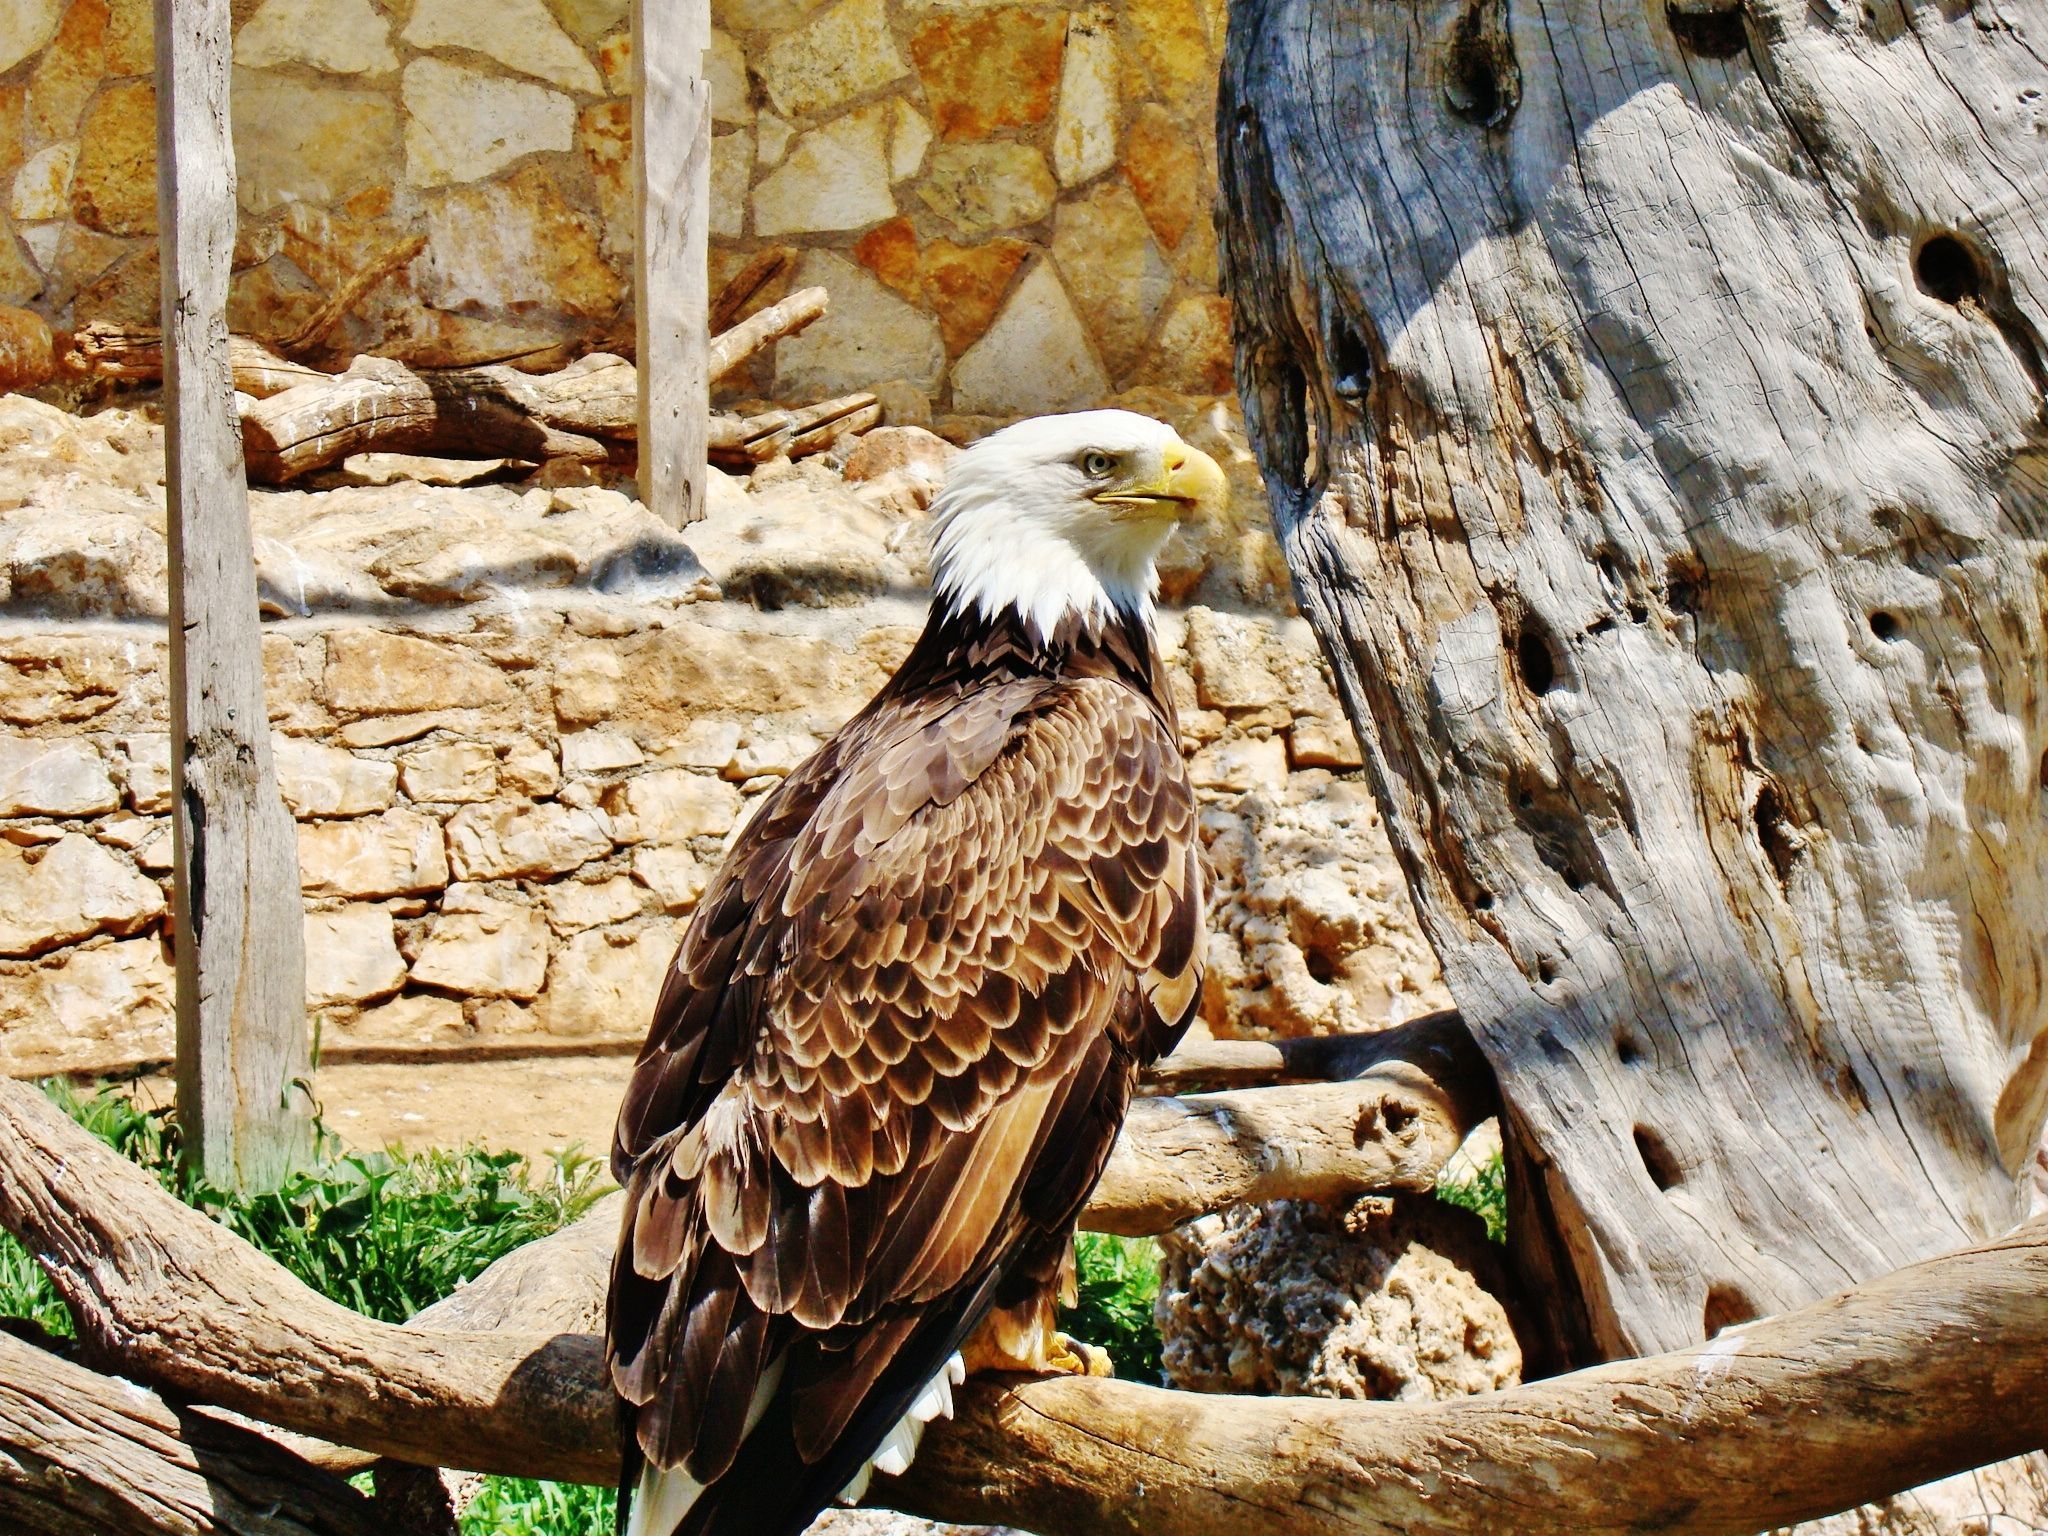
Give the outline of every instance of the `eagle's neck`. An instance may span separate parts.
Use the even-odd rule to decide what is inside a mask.
[[[936,686],[957,686],[1027,677],[1107,677],[1124,683],[1150,700],[1166,722],[1174,722],[1174,710],[1165,674],[1159,665],[1149,619],[1119,608],[1066,613],[1053,625],[1051,635],[1041,634],[1036,623],[1010,608],[991,615],[975,607],[950,602],[943,593],[935,601],[924,632],[892,684],[892,692]]]

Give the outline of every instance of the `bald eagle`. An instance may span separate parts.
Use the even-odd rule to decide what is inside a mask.
[[[1204,894],[1195,805],[1152,632],[1156,557],[1177,524],[1225,494],[1219,466],[1160,423],[1124,411],[1096,411],[1022,421],[961,453],[932,509],[933,604],[921,639],[880,694],[777,788],[737,838],[681,941],[623,1101],[611,1161],[628,1199],[608,1297],[607,1358],[627,1432],[621,1522],[631,1536],[779,1536],[800,1531],[835,1497],[858,1498],[873,1470],[900,1474],[970,1357],[1041,1370],[1058,1352],[1051,1311],[1078,1217],[1105,1164],[1141,1066],[1173,1046],[1190,1018],[1200,985]]]

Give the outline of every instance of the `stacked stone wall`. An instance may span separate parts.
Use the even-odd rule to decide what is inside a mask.
[[[972,4],[933,0],[713,0],[713,289],[762,248],[786,244],[796,256],[780,285],[822,283],[833,295],[833,313],[726,384],[728,395],[807,400],[884,383],[897,420],[938,413],[1006,417],[1092,402],[1139,383],[1202,394],[1229,388],[1227,311],[1215,291],[1213,87],[1223,22],[1222,0]],[[229,318],[236,329],[265,337],[292,333],[349,277],[416,233],[427,245],[331,335],[336,357],[374,350],[428,366],[514,358],[542,366],[591,349],[630,350],[632,221],[629,0],[238,0],[232,99],[242,220]],[[90,320],[153,323],[158,296],[150,0],[8,0],[0,20],[0,303],[30,305],[61,329]]]
[[[310,1004],[325,1057],[584,1051],[638,1042],[665,964],[729,838],[764,793],[872,695],[908,649],[923,619],[922,515],[901,468],[855,485],[829,464],[781,462],[742,482],[716,477],[710,518],[680,539],[615,490],[363,483],[251,497],[277,775],[299,826]],[[161,431],[120,409],[82,420],[18,395],[0,400],[0,1072],[114,1072],[168,1059],[173,1042],[167,877],[171,866]],[[1170,577],[1185,601],[1161,620],[1216,883],[1205,1019],[1220,1033],[1291,1034],[1369,1027],[1443,1001],[1306,624],[1249,599],[1270,593],[1271,539],[1246,522],[1223,521],[1175,554]],[[1240,437],[1181,423],[1243,478],[1252,471]],[[881,466],[902,457],[873,434],[861,452]],[[953,451],[925,434],[905,433],[930,456]]]

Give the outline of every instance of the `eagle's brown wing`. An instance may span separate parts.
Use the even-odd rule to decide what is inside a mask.
[[[785,783],[740,837],[684,939],[622,1108],[613,1162],[629,1200],[613,1281],[609,1343],[613,1376],[645,1458],[710,1486],[685,1531],[798,1529],[854,1472],[1020,1264],[1042,1271],[1095,1183],[1124,1113],[1137,1065],[1165,1048],[1190,1013],[1199,978],[1203,888],[1194,803],[1175,738],[1143,696],[1113,680],[1023,678],[966,692],[882,699]]]

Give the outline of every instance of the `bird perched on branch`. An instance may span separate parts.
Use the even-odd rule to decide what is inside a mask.
[[[992,435],[958,457],[932,512],[934,599],[924,634],[884,690],[776,790],[738,837],[681,942],[623,1103],[612,1158],[628,1201],[609,1294],[608,1361],[627,1426],[621,1526],[634,1536],[780,1536],[801,1531],[834,1497],[858,1498],[873,1471],[900,1473],[970,1360],[1019,1370],[1076,1364],[1051,1322],[1077,1219],[1117,1136],[1139,1068],[1178,1040],[1200,991],[1204,888],[1195,806],[1152,633],[1156,557],[1176,526],[1225,495],[1221,469],[1158,422],[1119,410],[1030,419]]]

